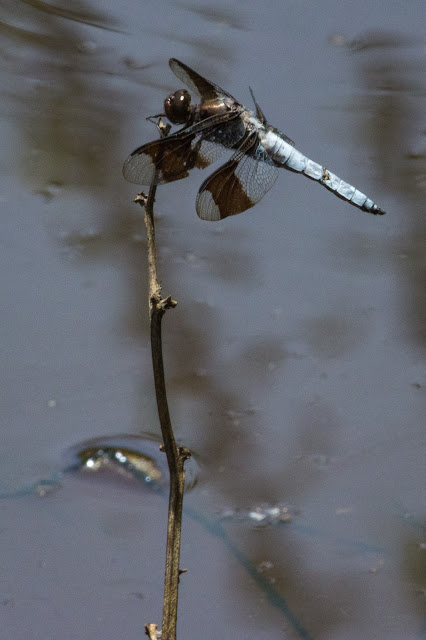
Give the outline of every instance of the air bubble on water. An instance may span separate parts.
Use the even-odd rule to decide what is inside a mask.
[[[94,41],[90,40],[85,40],[87,41],[81,41],[77,43],[77,48],[79,52],[87,55],[91,55],[95,53],[97,50],[97,45]]]
[[[168,477],[169,477],[166,454],[159,450],[162,442],[159,437],[147,433],[142,435],[121,435],[100,437],[87,440],[69,449],[66,455],[70,470],[92,472],[107,471],[144,484],[148,484],[157,489],[168,489]],[[199,466],[196,458],[193,454],[185,463],[185,487],[187,491],[193,488],[197,483],[199,475]]]

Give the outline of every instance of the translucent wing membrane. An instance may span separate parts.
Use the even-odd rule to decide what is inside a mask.
[[[174,74],[194,93],[204,100],[203,101],[213,100],[221,96],[228,96],[234,100],[232,96],[220,87],[207,80],[183,63],[173,58],[169,60],[169,65]]]

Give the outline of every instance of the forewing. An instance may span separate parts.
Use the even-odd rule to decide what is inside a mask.
[[[234,99],[231,95],[221,88],[203,77],[183,63],[176,59],[173,58],[169,60],[169,65],[174,74],[194,93],[200,97],[204,101],[213,100],[224,95]]]
[[[185,178],[194,167],[202,169],[208,166],[220,157],[226,148],[234,146],[244,136],[244,126],[237,113],[229,113],[228,121],[223,121],[223,117],[214,116],[204,120],[171,136],[153,141],[138,148],[128,157],[123,166],[123,176],[130,182],[143,185],[162,184]]]
[[[162,184],[185,178],[189,175],[188,171],[195,167],[203,169],[219,158],[225,149],[222,145],[202,139],[202,134],[191,134],[186,136],[177,138],[161,139],[151,142],[135,150],[126,160],[123,167],[123,176],[130,182],[143,185]]]
[[[227,163],[222,166],[204,181],[197,196],[196,207],[198,216],[202,219],[210,221],[216,221],[243,212],[256,204],[273,185],[279,172],[256,134],[251,133]]]

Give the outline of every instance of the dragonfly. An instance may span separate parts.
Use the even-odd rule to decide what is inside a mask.
[[[296,149],[295,144],[290,138],[268,123],[250,88],[251,95],[255,105],[255,111],[248,110],[230,94],[177,59],[172,58],[169,62],[171,70],[200,101],[193,104],[188,89],[181,89],[168,96],[164,102],[164,113],[153,117],[165,117],[174,125],[184,125],[176,133],[142,145],[130,154],[123,166],[123,175],[129,182],[144,185],[160,185],[185,178],[193,168],[205,169],[218,159],[227,149],[233,152],[229,160],[205,179],[198,192],[196,200],[196,211],[201,220],[216,221],[243,212],[257,204],[275,183],[279,167],[301,174],[319,183],[340,198],[364,211],[378,215],[386,214],[375,202],[362,192],[321,165],[313,161]]]

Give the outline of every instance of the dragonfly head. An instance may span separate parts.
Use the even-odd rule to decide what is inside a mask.
[[[175,124],[186,124],[191,118],[192,109],[191,108],[191,96],[187,90],[183,89],[175,92],[167,97],[164,102],[164,106],[165,114],[169,121]]]

